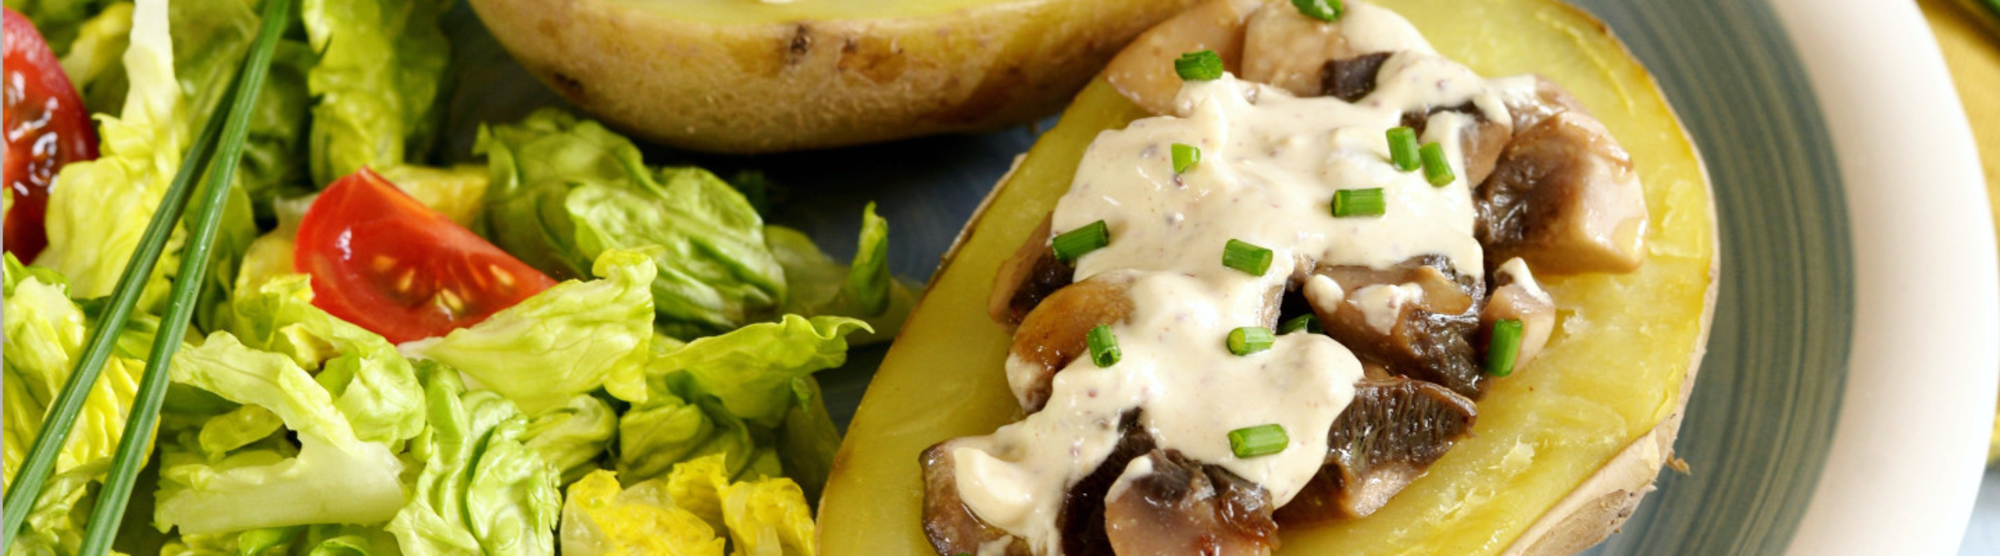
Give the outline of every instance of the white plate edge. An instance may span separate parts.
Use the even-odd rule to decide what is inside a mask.
[[[1790,554],[1952,554],[1960,542],[1978,490],[2000,375],[2000,271],[1978,150],[1930,28],[1913,2],[1778,0],[1772,2],[1813,83],[1839,159],[1853,229],[1856,306],[1850,367],[1829,459],[1789,549]]]

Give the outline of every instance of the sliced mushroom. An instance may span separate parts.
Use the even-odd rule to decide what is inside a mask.
[[[1029,313],[1015,333],[1006,366],[1010,385],[1025,411],[1032,414],[1046,403],[1051,392],[1053,376],[1077,357],[1088,353],[1087,334],[1098,325],[1124,322],[1135,308],[1127,291],[1130,285],[1128,274],[1108,274],[1094,277],[1062,288],[1046,298]]]
[[[1026,556],[1030,553],[1026,541],[990,525],[976,516],[961,498],[956,481],[956,465],[950,447],[952,443],[948,441],[933,446],[923,452],[920,458],[925,484],[924,515],[924,530],[933,547],[941,555],[981,554],[983,546],[999,541],[1006,542],[1004,553],[1008,556]]]
[[[1174,69],[1173,61],[1184,53],[1210,49],[1217,53],[1228,70],[1240,73],[1245,39],[1245,20],[1266,5],[1265,0],[1210,0],[1157,25],[1136,38],[1107,65],[1104,72],[1107,81],[1122,94],[1150,113],[1158,115],[1174,113],[1174,104],[1183,83]]]
[[[1305,94],[1332,96],[1351,103],[1358,101],[1374,91],[1381,66],[1389,57],[1391,53],[1381,52],[1348,58],[1327,60],[1321,68],[1321,79],[1318,89]]]
[[[1519,257],[1538,270],[1555,273],[1628,272],[1643,263],[1647,213],[1639,178],[1628,155],[1598,121],[1579,111],[1560,112],[1517,134],[1502,155],[1492,175],[1474,193],[1480,217],[1474,235],[1486,248],[1489,261]]]
[[[1336,420],[1329,433],[1329,450],[1324,468],[1286,505],[1275,512],[1276,520],[1288,528],[1370,515],[1423,473],[1458,441],[1468,435],[1476,419],[1474,402],[1434,383],[1402,378],[1386,379],[1365,379],[1358,384],[1353,400]]]
[[[1240,77],[1253,82],[1264,83],[1286,90],[1298,96],[1315,96],[1324,94],[1322,86],[1322,67],[1329,60],[1347,60],[1365,56],[1368,52],[1357,49],[1338,25],[1305,17],[1297,9],[1264,9],[1250,15],[1244,25],[1242,59]],[[1374,89],[1374,71],[1371,67],[1365,74],[1366,89]],[[1376,66],[1388,56],[1384,53],[1373,61]]]
[[[1003,262],[996,276],[992,292],[989,298],[989,316],[996,322],[1006,325],[1017,325],[1046,297],[1071,282],[1074,274],[1074,266],[1058,260],[1050,246],[1052,220],[1046,217],[1040,226],[1030,234],[1013,256]]]
[[[1534,359],[1545,346],[1553,331],[1555,320],[1555,310],[1552,298],[1535,281],[1526,263],[1517,257],[1501,264],[1493,279],[1494,288],[1482,310],[1479,336],[1481,346],[1489,346],[1494,323],[1509,319],[1519,320],[1522,324],[1522,334],[1513,368],[1518,370]]]
[[[1190,461],[1175,450],[1154,450],[1128,465],[1104,511],[1107,537],[1115,555],[1179,555],[1236,556],[1267,555],[1277,544],[1277,525],[1273,520],[1270,496],[1266,490],[1219,467]]]
[[[1576,112],[1580,114],[1587,114],[1578,100],[1558,84],[1542,76],[1535,75],[1533,95],[1521,98],[1509,98],[1506,103],[1513,120],[1513,128],[1517,130],[1529,130],[1548,118],[1564,112]]]
[[[1402,117],[1402,125],[1414,128],[1419,136],[1423,137],[1431,120],[1443,113],[1455,113],[1471,121],[1460,130],[1460,145],[1465,157],[1465,178],[1469,184],[1480,184],[1489,177],[1513,135],[1515,128],[1513,122],[1491,119],[1471,101],[1457,106],[1445,107],[1433,107],[1423,111],[1405,112]]]
[[[1109,492],[1133,459],[1140,457],[1157,448],[1155,441],[1140,424],[1140,413],[1134,409],[1122,415],[1120,421],[1121,438],[1109,456],[1090,474],[1071,486],[1058,520],[1063,535],[1062,544],[1064,554],[1075,556],[1120,554],[1114,550],[1108,535],[1105,518],[1106,502]]]
[[[1327,334],[1345,346],[1364,362],[1379,365],[1390,374],[1438,383],[1464,396],[1478,398],[1483,374],[1469,339],[1477,326],[1473,293],[1480,291],[1475,279],[1456,274],[1441,257],[1421,257],[1389,269],[1373,269],[1358,267],[1323,267],[1313,272],[1332,279],[1344,294],[1333,300],[1314,299],[1314,309]]]

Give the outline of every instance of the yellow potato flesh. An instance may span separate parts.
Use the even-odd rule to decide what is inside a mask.
[[[1488,76],[1540,73],[1567,87],[1629,150],[1644,181],[1652,225],[1646,265],[1632,274],[1543,277],[1559,308],[1558,328],[1543,355],[1513,376],[1497,381],[1482,401],[1475,432],[1374,516],[1315,529],[1283,531],[1281,554],[1492,554],[1506,549],[1545,512],[1681,406],[1680,388],[1702,339],[1714,255],[1714,213],[1700,160],[1649,75],[1596,20],[1554,0],[1381,0],[1414,22],[1441,52]],[[824,554],[923,554],[931,551],[922,531],[918,454],[929,445],[953,437],[986,434],[1020,417],[1001,369],[1010,336],[983,311],[996,268],[1049,211],[1066,189],[1083,149],[1099,132],[1147,115],[1098,79],[1091,84],[997,191],[938,275],[876,375],[848,432],[820,510]]]

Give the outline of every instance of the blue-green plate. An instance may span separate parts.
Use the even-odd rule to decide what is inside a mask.
[[[1834,5],[1816,0],[1687,0],[1672,2],[1577,1],[1605,21],[1654,74],[1704,154],[1719,210],[1723,268],[1711,342],[1675,450],[1691,472],[1668,472],[1621,532],[1593,551],[1602,554],[1944,553],[1957,544],[1975,492],[2000,361],[1992,343],[2000,334],[1992,229],[1970,137],[1934,45],[1914,5]],[[893,225],[892,266],[904,278],[926,279],[988,190],[1038,134],[1033,126],[974,136],[935,137],[843,150],[754,157],[720,157],[653,149],[647,156],[653,163],[692,162],[717,170],[760,169],[785,188],[775,220],[805,230],[838,255],[851,248],[862,205],[873,199]],[[457,153],[469,152],[470,131],[481,121],[511,121],[537,106],[563,103],[507,58],[466,9],[448,19],[462,75],[451,119]],[[821,375],[837,420],[850,418],[883,350],[862,348],[844,368]]]

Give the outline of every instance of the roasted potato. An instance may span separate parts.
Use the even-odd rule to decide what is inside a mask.
[[[1495,380],[1481,402],[1474,432],[1372,516],[1312,529],[1283,531],[1279,554],[1563,554],[1598,543],[1621,523],[1671,455],[1671,447],[1703,349],[1714,299],[1717,269],[1715,211],[1700,158],[1652,78],[1600,21],[1555,0],[1378,0],[1416,23],[1438,50],[1489,76],[1537,73],[1562,84],[1625,145],[1642,179],[1653,228],[1644,265],[1632,273],[1549,276],[1542,281],[1556,302],[1557,321],[1550,342],[1532,364],[1510,378]],[[921,525],[923,497],[919,453],[944,438],[985,434],[1020,417],[1001,368],[1010,343],[1009,331],[985,317],[995,270],[1037,225],[1067,189],[1085,147],[1100,132],[1149,115],[1101,78],[1093,82],[1003,181],[963,234],[879,370],[850,428],[821,506],[821,544],[825,555],[933,553]]]
[[[495,37],[531,72],[572,102],[606,122],[653,141],[704,151],[751,153],[843,146],[939,133],[983,130],[1021,123],[1058,111],[1106,61],[1138,33],[1191,5],[1196,0],[806,0],[784,3],[749,0],[472,0],[472,5]]]

